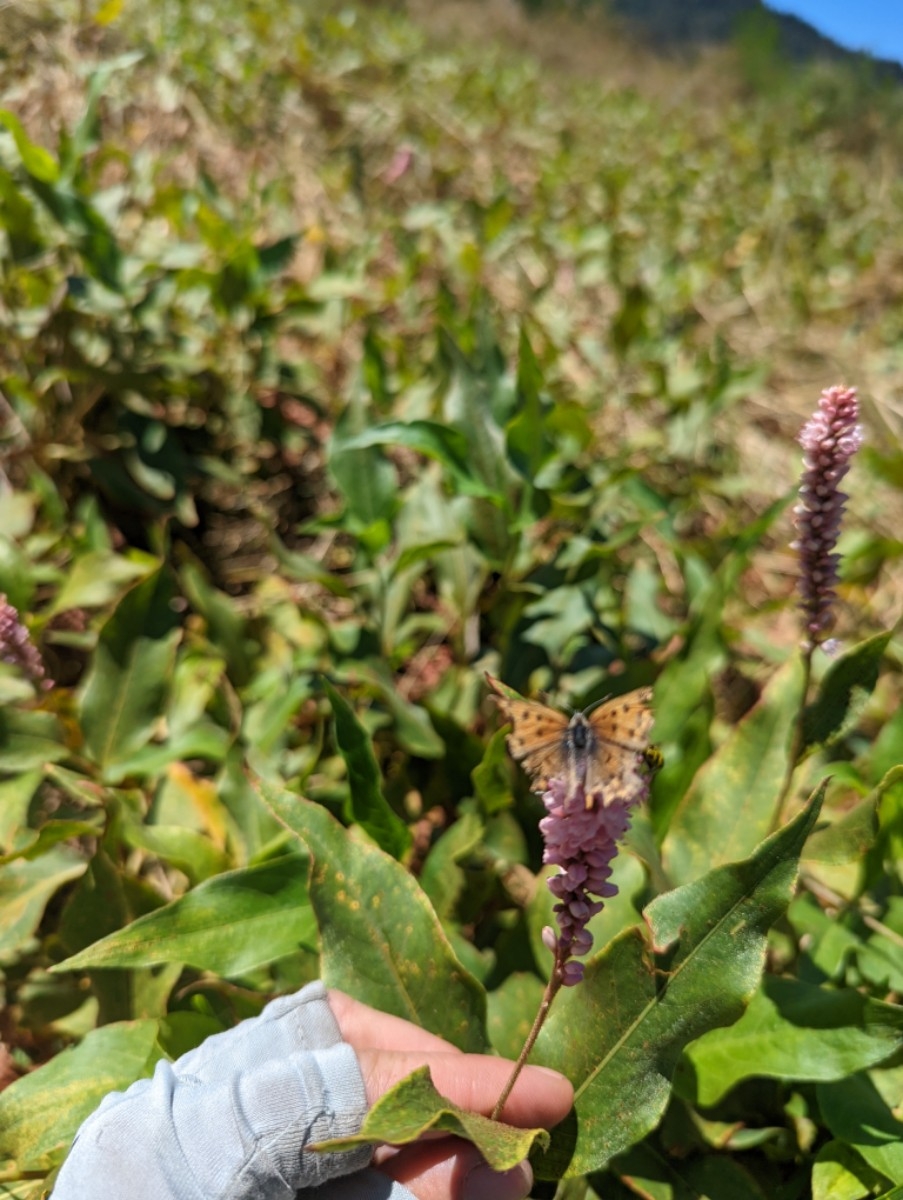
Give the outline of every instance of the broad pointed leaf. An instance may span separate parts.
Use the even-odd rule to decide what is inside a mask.
[[[33,861],[17,859],[0,867],[0,910],[2,917],[0,924],[0,960],[8,958],[32,937],[37,929],[49,900],[60,887],[82,875],[86,868],[85,859],[69,847],[54,847]]]
[[[93,664],[81,697],[81,715],[86,751],[101,767],[108,767],[134,754],[149,742],[164,711],[180,625],[172,604],[174,592],[168,572],[160,570],[126,593],[102,629]]]
[[[169,962],[182,962],[226,976],[236,976],[314,943],[316,928],[306,895],[305,857],[294,853],[266,863],[229,872],[207,881],[166,906],[144,916],[57,965],[54,971],[145,966]]]
[[[461,431],[440,423],[426,420],[416,420],[409,422],[391,422],[372,427],[334,444],[334,454],[344,454],[375,446],[400,445],[417,451],[440,462],[455,480],[458,490],[464,494],[493,499],[501,504],[503,497],[497,489],[477,476],[466,438]]]
[[[340,1150],[366,1143],[404,1145],[417,1140],[428,1132],[440,1132],[464,1138],[476,1145],[492,1169],[499,1172],[511,1169],[524,1159],[534,1147],[546,1148],[550,1137],[545,1130],[513,1127],[461,1108],[441,1096],[433,1084],[428,1067],[421,1067],[384,1094],[369,1112],[358,1135],[324,1142],[314,1147],[323,1151]]]
[[[560,991],[536,1047],[535,1060],[564,1072],[575,1086],[575,1117],[555,1130],[549,1155],[533,1165],[549,1177],[580,1175],[598,1169],[644,1137],[659,1122],[670,1096],[672,1076],[684,1046],[708,1030],[737,1020],[757,987],[764,966],[767,932],[789,903],[801,850],[820,809],[823,787],[796,819],[762,844],[748,860],[718,868],[699,880],[658,898],[644,911],[657,952],[670,952],[670,961],[657,969],[649,946],[636,929],[626,931],[590,964],[583,984]]]
[[[738,860],[748,855],[767,832],[788,766],[791,731],[802,700],[802,668],[794,659],[775,675],[760,701],[735,728],[698,774],[675,815],[662,850],[666,869],[673,882],[684,883],[694,879],[714,865]]]
[[[400,1016],[449,1040],[463,1050],[478,1052],[486,1049],[485,995],[478,982],[460,965],[427,898],[413,877],[395,860],[376,847],[355,837],[320,806],[264,785],[262,794],[274,813],[305,842],[313,857],[309,893],[320,931],[322,976],[324,981],[385,1012]]]
[[[358,721],[350,705],[327,681],[325,687],[334,714],[336,742],[346,765],[351,796],[351,810],[354,821],[362,826],[380,847],[397,859],[403,858],[411,844],[411,834],[406,825],[390,806],[382,793],[380,773],[369,736]]]
[[[860,1073],[836,1082],[819,1084],[815,1091],[823,1120],[835,1137],[850,1145],[874,1168],[895,1182],[903,1180],[903,1123],[882,1097],[867,1074]]]
[[[815,701],[806,709],[804,721],[804,745],[808,746],[826,743],[843,728],[853,708],[857,691],[864,697],[873,691],[878,678],[881,660],[892,636],[890,631],[872,637],[858,645],[831,664],[822,681]]]
[[[140,1077],[150,1074],[162,1051],[157,1042],[158,1020],[147,1019],[106,1026],[90,1032],[77,1048],[64,1051],[38,1070],[25,1076],[0,1093],[0,1154],[15,1158],[21,1168],[60,1161],[66,1143],[107,1092],[126,1087]]]
[[[714,1105],[738,1081],[755,1075],[798,1081],[833,1081],[881,1062],[903,1047],[903,1008],[869,998],[852,989],[824,988],[790,979],[767,977],[742,1018],[728,1029],[712,1030],[689,1047],[679,1073],[681,1092],[704,1106]]]

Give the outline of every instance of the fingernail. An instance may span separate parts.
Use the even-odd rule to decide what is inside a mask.
[[[533,1172],[528,1162],[524,1161],[508,1171],[502,1172],[493,1171],[486,1163],[480,1163],[467,1174],[462,1194],[463,1200],[524,1200],[530,1193],[533,1182]]]
[[[529,1065],[526,1069],[533,1073],[540,1073],[550,1078],[567,1081],[567,1077],[560,1072],[551,1068],[535,1065]]]

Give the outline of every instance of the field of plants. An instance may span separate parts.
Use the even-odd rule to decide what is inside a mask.
[[[314,978],[475,1051],[518,1057],[554,965],[543,930],[555,923],[539,825],[545,807],[507,751],[504,718],[485,677],[567,712],[650,686],[661,766],[612,866],[617,893],[593,919],[584,980],[559,991],[529,1061],[558,1068],[575,1084],[575,1112],[531,1149],[537,1199],[847,1200],[903,1198],[903,723],[899,621],[903,575],[903,96],[831,68],[769,72],[748,48],[681,65],[628,50],[589,17],[527,17],[502,3],[431,5],[293,0],[17,0],[0,8],[0,698],[0,1197],[46,1197],[76,1129],[103,1097]],[[826,388],[857,387],[864,444],[851,459],[834,604],[799,558],[800,432]],[[808,641],[801,597],[815,586],[833,624]],[[435,1104],[412,1089],[399,1108],[429,1126]],[[492,1132],[471,1132],[493,1165],[506,1166]]]

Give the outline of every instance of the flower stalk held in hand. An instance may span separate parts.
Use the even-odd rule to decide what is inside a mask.
[[[591,951],[593,940],[587,924],[618,889],[609,881],[619,842],[629,825],[633,808],[648,797],[650,769],[662,765],[659,751],[648,744],[653,717],[650,706],[651,689],[645,688],[607,702],[588,716],[579,712],[569,719],[555,710],[514,697],[496,681],[489,678],[505,716],[514,723],[508,742],[512,755],[524,764],[544,802],[548,814],[539,822],[544,841],[543,861],[561,868],[547,883],[557,902],[553,908],[558,931],[549,926],[543,930],[543,940],[554,956],[552,970],[537,1016],[509,1081],[492,1114],[497,1118],[538,1036],[555,995],[562,986],[575,986],[583,980],[585,965],[577,960]]]

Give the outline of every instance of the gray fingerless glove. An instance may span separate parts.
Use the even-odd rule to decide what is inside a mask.
[[[124,1093],[111,1093],[81,1127],[53,1191],[53,1200],[216,1200],[294,1200],[297,1192],[363,1169],[371,1158],[370,1146],[324,1155],[305,1150],[307,1144],[358,1132],[367,1109],[364,1085],[354,1050],[343,1039],[319,981],[290,996],[271,1001],[260,1015],[210,1039],[172,1063],[159,1062],[152,1078],[138,1081]],[[361,1174],[359,1190],[350,1192],[360,1197],[409,1197],[407,1190],[372,1171]],[[328,1186],[316,1194],[328,1200]]]

